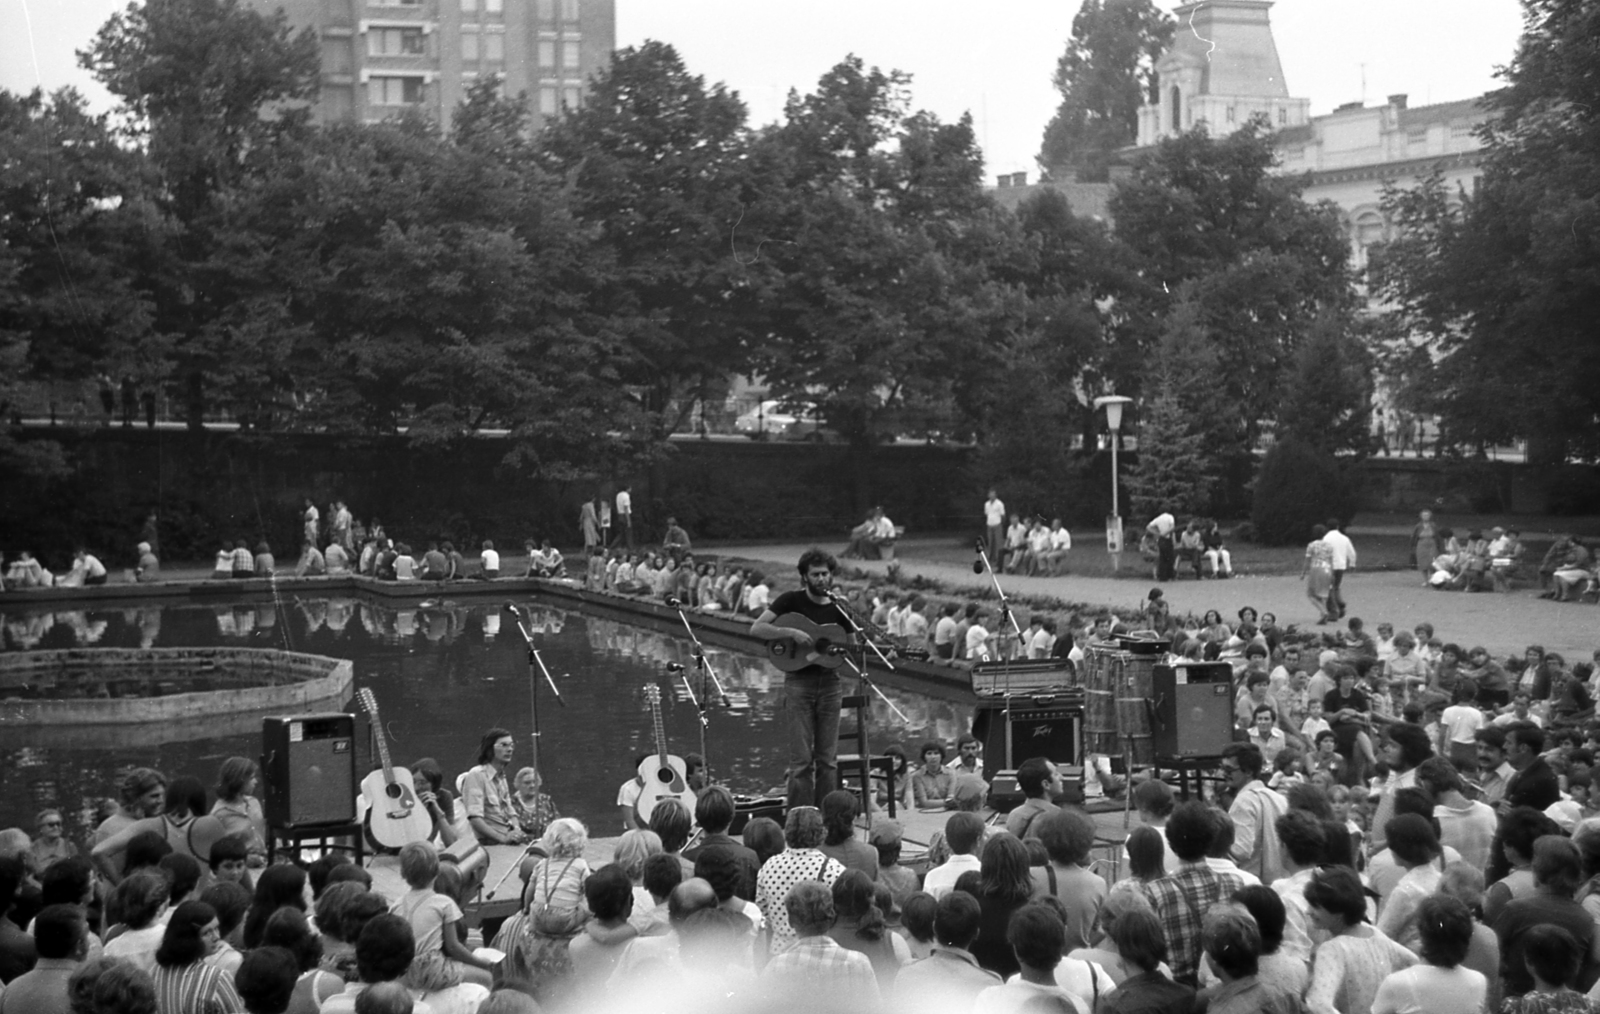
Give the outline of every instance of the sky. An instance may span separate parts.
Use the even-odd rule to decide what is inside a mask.
[[[913,105],[951,122],[970,111],[989,175],[1034,170],[1040,138],[1060,99],[1050,82],[1079,5],[1075,0],[788,0],[615,0],[619,47],[653,39],[673,43],[691,71],[740,93],[756,126],[778,120],[789,89],[809,91],[824,72],[852,52],[871,66],[911,73]],[[1290,95],[1310,99],[1312,116],[1362,98],[1375,105],[1393,93],[1407,93],[1412,106],[1473,97],[1497,86],[1494,70],[1511,60],[1522,24],[1519,0],[1279,0],[1270,13]],[[74,84],[101,110],[111,108],[111,97],[77,66],[74,54],[126,0],[0,0],[0,86],[14,91]],[[1157,0],[1169,12],[1172,0]]]

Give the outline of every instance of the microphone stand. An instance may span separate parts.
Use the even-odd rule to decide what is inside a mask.
[[[978,539],[974,545],[980,562],[974,564],[974,572],[987,572],[999,600],[1001,613],[1004,619],[1009,621],[1019,647],[1023,644],[1022,633],[987,553],[983,539]],[[1012,706],[1013,697],[1011,659],[1009,653],[1002,660],[1002,671],[1004,675],[1003,712],[1006,725],[1006,768],[1014,770],[1016,765],[1013,757],[1012,726],[1013,721]]]
[[[842,598],[830,590],[829,597],[833,599],[845,619],[849,632],[858,636],[863,644],[861,664],[847,654],[843,656],[845,660],[855,672],[859,681],[876,693],[901,721],[910,724],[910,719],[881,690],[866,674],[865,661],[865,648],[870,647],[886,667],[891,671],[896,671],[890,662],[873,641],[868,639],[852,610]]]
[[[700,676],[700,695],[696,695],[691,685],[684,667],[676,663],[668,663],[667,670],[679,672],[686,691],[697,710],[700,723],[700,751],[702,762],[702,781],[708,786],[712,781],[707,743],[708,717],[710,690],[714,686],[720,707],[727,708],[730,704],[725,689],[708,659],[705,648],[688,619],[681,600],[670,596],[666,601],[667,606],[675,610],[694,647],[695,666]]]
[[[525,624],[522,612],[513,602],[507,602],[504,606],[516,616],[516,625],[527,646],[527,651],[531,706],[533,766],[543,774],[540,765],[540,739],[541,735],[538,702],[537,681],[534,676],[535,667],[540,671],[559,704],[564,708],[565,702],[543,661],[529,625]]]

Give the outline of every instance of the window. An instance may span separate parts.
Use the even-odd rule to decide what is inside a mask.
[[[503,10],[503,0],[485,0],[485,10],[491,14],[500,14]]]
[[[422,101],[423,78],[414,76],[373,76],[368,83],[368,104],[375,106],[395,106],[416,104]]]
[[[465,13],[472,13],[478,11],[478,0],[461,0],[461,10]]]
[[[571,22],[579,20],[579,5],[578,0],[561,0],[561,17],[563,21]]]
[[[1284,107],[1277,110],[1277,122],[1279,126],[1284,126],[1287,122],[1287,111]]]
[[[325,74],[350,74],[353,66],[351,40],[347,38],[323,38],[322,43],[322,69]]]
[[[543,69],[552,69],[555,65],[555,42],[541,39],[538,43],[538,66]]]
[[[554,116],[559,111],[556,86],[541,86],[539,93],[539,113],[544,116]]]
[[[479,58],[480,51],[479,40],[478,32],[463,32],[461,36],[461,53],[463,61],[476,62]]]
[[[1170,89],[1171,119],[1171,126],[1173,131],[1181,131],[1181,94],[1179,88],[1175,86]]]
[[[1234,106],[1231,105],[1226,108],[1226,122],[1231,124],[1236,122],[1236,111]]]
[[[370,28],[367,33],[367,52],[369,56],[420,55],[424,53],[424,38],[420,29],[400,28]]]
[[[580,45],[576,42],[565,40],[562,44],[562,68],[567,69],[577,69],[580,65]]]
[[[484,37],[484,58],[490,62],[502,62],[504,58],[504,34],[490,33]]]
[[[578,84],[568,83],[563,87],[563,103],[566,108],[575,110],[580,106],[581,88]]]
[[[538,0],[536,8],[536,15],[538,20],[546,23],[554,21],[554,0]]]

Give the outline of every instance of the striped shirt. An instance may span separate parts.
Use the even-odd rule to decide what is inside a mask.
[[[157,966],[153,975],[158,1010],[163,1014],[235,1014],[244,1009],[244,1004],[234,986],[233,978],[221,969],[201,961],[178,967]]]

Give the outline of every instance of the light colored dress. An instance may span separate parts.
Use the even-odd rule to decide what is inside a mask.
[[[1333,556],[1331,547],[1320,539],[1309,542],[1304,553],[1307,560],[1306,595],[1315,602],[1322,603],[1326,613],[1325,602],[1332,585]]]
[[[1342,934],[1318,946],[1314,953],[1311,983],[1306,996],[1306,1006],[1310,1014],[1371,1014],[1379,985],[1392,973],[1416,964],[1417,956],[1376,929],[1362,924],[1350,933]]]

